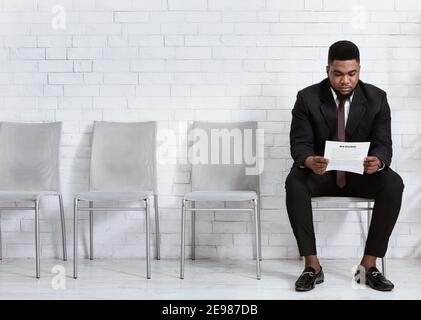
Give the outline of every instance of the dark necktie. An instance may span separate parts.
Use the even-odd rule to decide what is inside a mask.
[[[339,99],[339,105],[337,111],[337,117],[338,121],[337,128],[338,141],[346,142],[345,141],[345,105],[346,97],[340,96]],[[336,184],[337,184],[339,188],[343,188],[346,184],[346,180],[345,171],[337,171],[336,174]]]

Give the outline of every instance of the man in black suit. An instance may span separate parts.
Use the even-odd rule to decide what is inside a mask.
[[[315,285],[324,281],[324,275],[317,256],[311,202],[311,197],[324,196],[353,196],[375,199],[371,224],[368,234],[364,254],[360,263],[360,270],[365,270],[365,283],[374,289],[382,291],[391,291],[394,286],[376,267],[376,259],[385,255],[389,239],[399,214],[404,186],[401,177],[390,168],[392,155],[391,124],[390,110],[385,91],[359,80],[360,68],[359,48],[353,43],[348,41],[340,41],[333,44],[329,49],[327,72],[328,78],[317,84],[308,87],[298,92],[297,99],[293,109],[290,136],[291,153],[294,163],[285,183],[286,191],[286,202],[289,219],[298,244],[300,255],[305,257],[305,268],[295,284],[296,291],[307,291],[313,289]],[[371,142],[369,152],[363,163],[364,175],[340,171],[326,171],[328,160],[323,157],[326,140],[357,142]]]

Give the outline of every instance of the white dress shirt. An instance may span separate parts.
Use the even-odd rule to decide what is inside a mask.
[[[351,103],[353,98],[354,92],[352,92],[352,93],[345,101],[344,107],[345,119],[345,129],[349,113]],[[336,104],[337,108],[339,107],[339,103],[340,103],[339,99],[336,93],[333,89],[332,87],[330,88]],[[385,164],[379,159],[382,165],[378,170],[379,171],[383,170],[385,166]]]
[[[347,118],[348,120],[349,111],[352,100],[354,93],[353,91],[349,98],[347,98],[344,105],[345,121],[345,126],[346,128]],[[339,103],[340,103],[339,99],[335,91],[331,88],[330,88],[336,104],[337,108],[339,107]]]

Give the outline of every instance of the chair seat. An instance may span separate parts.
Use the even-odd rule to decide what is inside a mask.
[[[257,193],[254,191],[196,191],[188,193],[184,196],[184,200],[197,201],[246,201],[250,200],[257,199]]]
[[[118,192],[96,191],[91,191],[87,192],[83,192],[76,195],[76,199],[84,201],[140,201],[150,197],[155,194],[151,191],[127,192]]]
[[[55,191],[0,191],[0,201],[4,202],[23,201],[35,201],[40,199],[41,197],[46,196],[56,196],[59,194]]]
[[[370,202],[374,202],[374,199],[369,198],[353,197],[345,197],[337,196],[339,197],[329,196],[324,196],[320,197],[312,197],[311,200],[319,202],[320,201],[324,202],[337,203],[346,203],[355,202],[353,203],[360,202],[366,202],[364,203]]]

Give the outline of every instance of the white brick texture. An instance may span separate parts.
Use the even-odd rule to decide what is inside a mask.
[[[62,189],[64,193],[69,249],[71,253],[72,215],[72,196],[87,189],[92,122],[96,120],[121,121],[158,121],[159,127],[177,129],[180,122],[199,120],[230,121],[256,120],[265,132],[265,169],[261,176],[262,236],[263,258],[297,258],[298,251],[286,213],[284,183],[292,162],[289,153],[289,131],[292,109],[297,91],[323,79],[329,44],[341,39],[353,40],[361,49],[362,79],[386,90],[392,111],[392,128],[394,148],[393,168],[404,177],[405,189],[401,214],[390,241],[389,257],[421,258],[421,203],[419,195],[421,172],[421,3],[417,0],[104,0],[97,1],[66,0],[0,0],[0,121],[63,121],[61,156]],[[253,221],[250,214],[233,214],[229,212],[204,212],[197,217],[197,256],[251,259],[254,254]],[[362,254],[366,235],[365,216],[331,212],[316,214],[314,218],[319,253],[322,258],[355,258]],[[185,164],[168,164],[158,171],[163,258],[177,258],[179,250],[180,212],[182,194],[190,189],[190,167]],[[144,256],[144,216],[130,213],[100,214],[96,219],[97,257]],[[8,257],[33,257],[33,215],[2,211],[3,256]],[[58,209],[53,202],[45,202],[41,212],[42,256],[57,256],[61,244]],[[66,8],[66,25],[62,29],[53,24],[55,17],[50,9],[58,4]],[[87,215],[82,215],[85,233]]]

